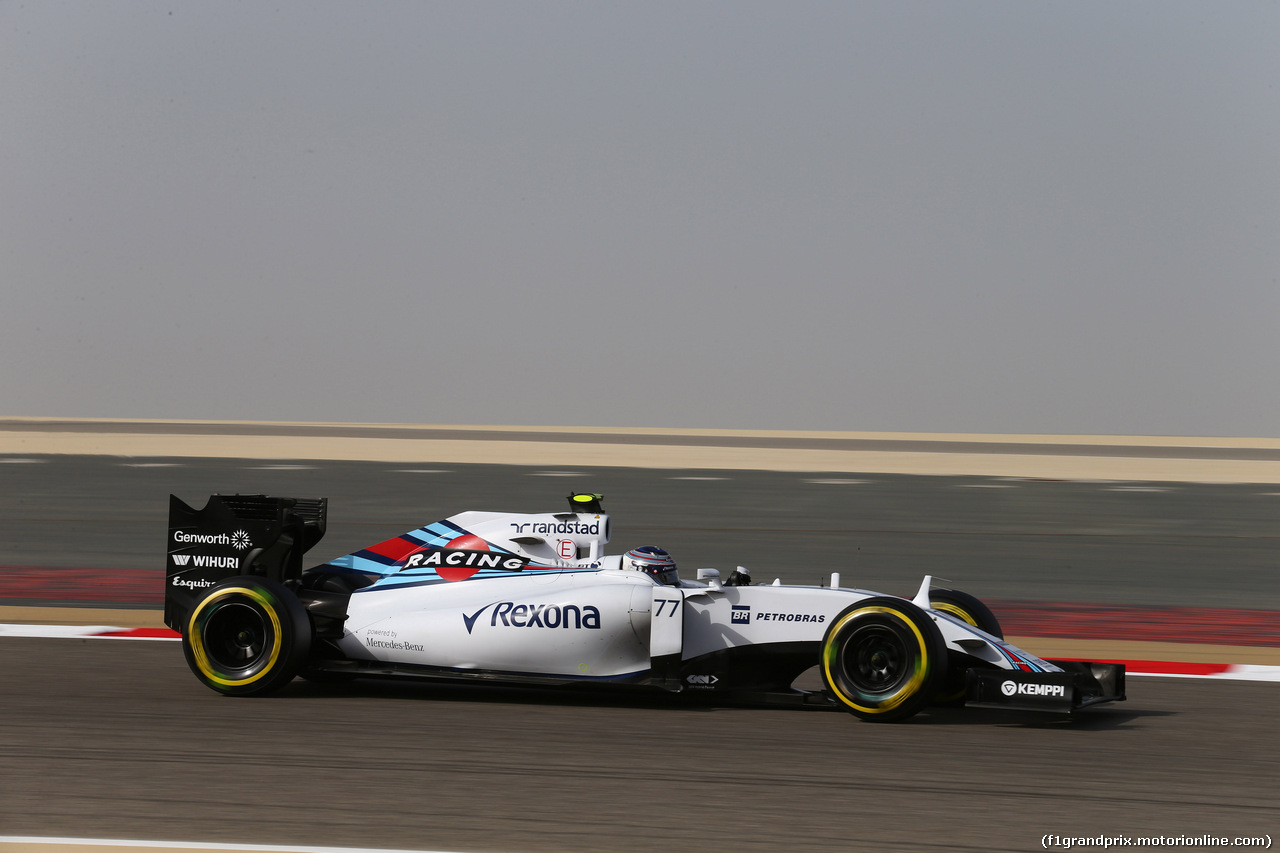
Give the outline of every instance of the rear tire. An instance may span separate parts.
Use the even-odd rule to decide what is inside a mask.
[[[1003,633],[999,622],[990,609],[976,597],[962,591],[949,589],[930,589],[930,608],[943,612],[998,638],[1003,639]],[[933,700],[934,704],[946,706],[955,706],[963,704],[966,693],[966,670],[975,664],[975,660],[952,651],[944,684]]]
[[[278,689],[293,679],[305,661],[311,644],[311,623],[305,609],[293,593],[277,582],[262,577],[234,576],[217,583],[196,603],[184,627],[183,646],[187,663],[199,680],[215,691],[229,695],[262,695]]]
[[[870,598],[849,607],[834,619],[823,640],[820,670],[828,690],[846,710],[864,720],[889,722],[907,718],[921,710],[939,690],[946,672],[946,646],[939,630],[927,614],[909,601],[885,596]]]

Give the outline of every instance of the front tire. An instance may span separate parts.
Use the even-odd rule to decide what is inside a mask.
[[[265,578],[235,575],[210,588],[194,607],[184,627],[183,646],[187,663],[199,680],[215,691],[229,695],[262,695],[278,689],[293,679],[306,659],[310,647],[312,631],[309,616],[295,595],[279,583]]]
[[[1002,640],[1003,634],[999,621],[990,609],[979,599],[960,590],[942,589],[932,589],[929,593],[931,608],[947,613]]]
[[[921,710],[939,690],[946,672],[946,647],[940,632],[929,616],[909,601],[885,596],[869,598],[849,607],[832,622],[823,640],[820,667],[826,688],[846,710],[864,720],[889,722],[907,718]]]
[[[977,598],[963,591],[939,588],[930,590],[930,608],[943,612],[998,638],[1003,640],[1003,633],[999,621],[990,609]],[[957,706],[963,704],[966,694],[966,675],[968,668],[978,663],[973,659],[952,651],[947,674],[943,685],[933,700],[935,704],[945,706]]]

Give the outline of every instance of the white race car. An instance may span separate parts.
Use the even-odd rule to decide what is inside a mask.
[[[742,566],[723,579],[716,569],[698,569],[696,581],[680,579],[669,554],[651,545],[613,556],[603,554],[612,532],[599,495],[573,494],[568,512],[539,514],[464,512],[304,571],[301,556],[324,535],[327,500],[260,496],[212,496],[200,511],[171,495],[164,620],[182,636],[186,660],[200,681],[223,694],[251,695],[276,690],[298,675],[318,682],[384,676],[552,685],[606,684],[646,687],[729,702],[842,708],[866,720],[900,721],[934,702],[1069,713],[1090,705],[1125,698],[1123,665],[1042,660],[1003,641],[997,619],[980,601],[962,592],[932,588],[926,576],[913,600],[842,586],[836,573],[828,586],[755,584]],[[805,691],[792,686],[800,675],[817,665],[825,690]]]

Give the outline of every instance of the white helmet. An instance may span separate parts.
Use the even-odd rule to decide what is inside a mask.
[[[680,582],[675,562],[668,552],[656,546],[646,545],[628,551],[622,560],[622,569],[645,572],[654,578],[659,584],[675,586],[679,586]]]

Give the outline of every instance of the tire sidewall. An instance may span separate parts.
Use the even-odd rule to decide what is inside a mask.
[[[963,591],[950,589],[932,589],[929,594],[931,608],[944,612],[1003,640],[1003,632],[997,617],[981,600]]]
[[[183,645],[186,661],[199,680],[213,690],[230,695],[260,695],[277,689],[296,676],[309,651],[311,636],[310,620],[296,596],[281,584],[266,578],[236,575],[223,580],[208,589],[192,609],[184,625]],[[244,665],[238,666],[229,661],[225,648],[229,640],[228,633],[236,619],[251,630],[253,650]]]
[[[887,722],[911,716],[923,708],[938,689],[946,669],[946,647],[940,632],[930,616],[909,601],[887,596],[866,599],[848,607],[835,618],[824,636],[821,653],[820,670],[828,690],[842,707],[862,719]],[[887,657],[890,674],[878,681],[867,676],[860,664]]]

